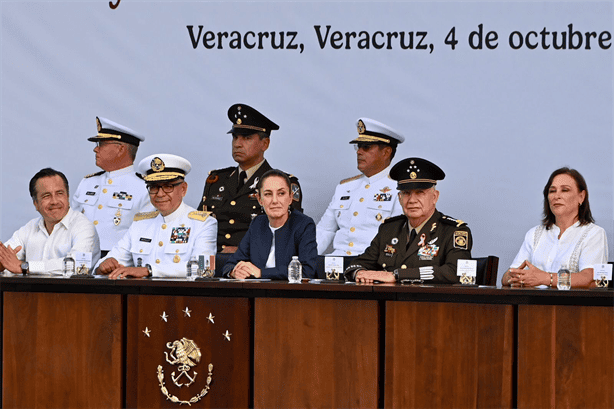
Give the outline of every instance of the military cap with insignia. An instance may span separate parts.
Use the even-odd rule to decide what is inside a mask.
[[[279,126],[255,109],[245,104],[238,103],[231,106],[228,111],[228,118],[233,124],[231,130],[227,132],[228,134],[249,135],[258,132],[260,132],[270,136],[271,131],[279,129]]]
[[[102,117],[96,117],[98,135],[88,138],[88,141],[94,142],[105,141],[117,141],[122,142],[136,146],[139,146],[140,143],[146,139],[141,135],[129,128]]]
[[[359,118],[356,124],[359,136],[350,142],[350,144],[369,143],[374,143],[395,146],[405,141],[405,137],[392,128],[378,121],[368,118]]]
[[[148,183],[160,181],[167,181],[185,177],[191,171],[191,165],[189,161],[179,156],[171,154],[154,154],[143,159],[138,166],[139,173],[143,174],[143,179]]]
[[[445,179],[445,174],[443,170],[433,163],[425,159],[413,157],[402,160],[393,166],[390,172],[390,177],[397,182],[397,190],[426,189],[436,185],[437,181]]]

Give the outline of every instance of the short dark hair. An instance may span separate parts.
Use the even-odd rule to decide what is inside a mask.
[[[575,181],[580,192],[585,191],[585,199],[578,209],[578,218],[581,225],[586,225],[590,223],[595,223],[591,213],[589,201],[589,194],[586,182],[582,175],[577,170],[566,167],[562,167],[554,171],[550,176],[547,183],[544,188],[543,192],[544,198],[544,204],[542,224],[549,230],[555,222],[556,218],[550,208],[549,200],[548,199],[549,191],[555,177],[559,175],[564,174],[571,176]]]
[[[30,181],[29,185],[29,189],[30,195],[34,201],[37,197],[36,184],[39,179],[46,177],[60,176],[64,183],[66,190],[67,196],[69,193],[69,184],[67,179],[65,175],[61,172],[55,170],[51,168],[44,168],[35,174]]]
[[[270,169],[262,175],[262,176],[259,180],[257,186],[259,196],[262,189],[262,186],[264,182],[267,178],[275,176],[280,177],[284,179],[291,194],[291,182],[289,176],[284,172],[278,169]]]

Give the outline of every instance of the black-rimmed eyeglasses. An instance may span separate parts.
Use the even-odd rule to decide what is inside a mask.
[[[172,193],[174,190],[175,186],[177,186],[183,183],[184,182],[178,182],[173,184],[155,185],[147,185],[147,189],[150,195],[154,195],[158,193],[160,189],[161,188],[164,193]]]

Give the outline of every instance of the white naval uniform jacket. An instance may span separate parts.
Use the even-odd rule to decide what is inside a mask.
[[[137,213],[156,210],[151,203],[147,189],[144,181],[136,176],[133,166],[131,165],[120,170],[109,172],[102,172],[85,177],[80,183],[71,201],[71,206],[75,211],[82,212],[96,227],[100,240],[101,249],[107,251],[117,244],[127,231]]]
[[[158,211],[138,214],[125,235],[99,264],[108,258],[114,258],[122,265],[128,267],[151,265],[153,277],[186,277],[186,264],[192,256],[216,254],[217,220],[208,212],[197,211],[183,202],[176,211],[164,218]]]
[[[318,254],[322,255],[326,250],[332,241],[334,251],[330,255],[356,256],[363,253],[377,233],[379,227],[385,219],[402,214],[402,209],[398,199],[396,187],[397,182],[389,178],[390,166],[369,178],[362,174],[352,178],[341,181],[337,186],[333,197],[327,209],[316,227]]]

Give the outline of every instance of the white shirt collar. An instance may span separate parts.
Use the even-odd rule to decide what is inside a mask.
[[[385,177],[389,177],[389,172],[392,166],[392,164],[390,164],[390,165],[378,173],[372,176],[367,178],[369,181],[369,183],[373,183]]]
[[[162,216],[160,215],[163,219],[165,223],[171,223],[175,220],[182,216],[186,211],[187,206],[183,201],[178,208],[172,213],[166,216]]]
[[[133,173],[134,169],[133,165],[129,165],[131,166],[125,167],[125,168],[109,172],[105,172],[105,176],[108,178],[115,178],[129,173]]]

